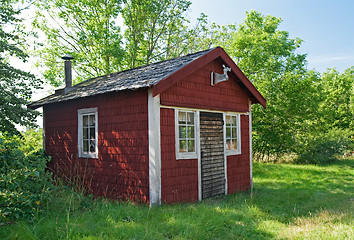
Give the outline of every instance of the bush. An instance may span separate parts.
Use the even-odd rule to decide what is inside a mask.
[[[332,162],[336,160],[336,155],[343,154],[347,151],[353,150],[353,133],[352,131],[334,128],[325,133],[320,133],[316,135],[312,135],[307,138],[301,149],[298,150],[298,156],[295,162],[298,163],[307,163],[314,164],[327,163]]]
[[[0,222],[10,222],[20,218],[30,221],[34,216],[40,212],[49,196],[51,182],[49,174],[46,171],[46,165],[49,159],[38,146],[38,142],[32,141],[41,133],[35,132],[32,130],[23,136],[11,136],[0,132]]]

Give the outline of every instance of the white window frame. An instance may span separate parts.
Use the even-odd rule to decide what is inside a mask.
[[[97,108],[88,108],[84,109],[79,109],[78,112],[78,153],[80,158],[98,158],[98,115]],[[92,153],[83,151],[83,116],[88,115],[92,115],[94,114],[95,116],[95,152]]]
[[[175,145],[176,159],[197,159],[198,157],[197,141],[199,141],[197,136],[198,120],[199,112],[195,110],[187,109],[175,109]],[[190,112],[194,113],[194,152],[179,152],[179,130],[178,113],[181,112],[186,112],[186,113]]]
[[[226,156],[235,155],[240,155],[241,153],[241,129],[240,118],[240,114],[234,113],[224,113],[224,144],[225,154]],[[236,142],[237,149],[235,149],[227,150],[227,144],[226,146],[227,140],[226,133],[227,129],[226,122],[226,116],[235,116],[236,118],[236,122],[237,126],[236,126],[237,144]]]

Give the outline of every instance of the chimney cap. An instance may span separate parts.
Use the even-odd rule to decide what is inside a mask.
[[[63,56],[62,59],[65,60],[71,60],[75,58],[69,54],[67,54]]]

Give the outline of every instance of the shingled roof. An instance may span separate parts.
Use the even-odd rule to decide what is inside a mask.
[[[73,86],[69,92],[59,91],[56,93],[27,105],[30,109],[35,109],[44,105],[59,102],[106,93],[110,92],[126,90],[131,90],[153,86],[159,82],[191,62],[205,54],[213,50],[213,48],[184,56],[162,61],[139,67],[94,78],[92,78]]]
[[[35,109],[44,105],[71,100],[111,92],[115,92],[125,90],[133,90],[141,88],[152,88],[154,96],[162,92],[198,68],[217,58],[221,58],[232,70],[232,71],[238,78],[240,82],[247,90],[253,103],[261,103],[265,108],[266,104],[266,100],[258,91],[221,47],[217,47],[210,49],[163,61],[143,66],[90,79],[73,86],[66,92],[62,89],[58,91],[54,94],[29,104],[27,108]]]

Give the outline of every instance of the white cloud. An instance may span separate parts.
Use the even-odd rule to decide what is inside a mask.
[[[326,63],[342,61],[354,61],[354,55],[349,55],[347,56],[320,56],[308,57],[308,61],[314,63]]]

